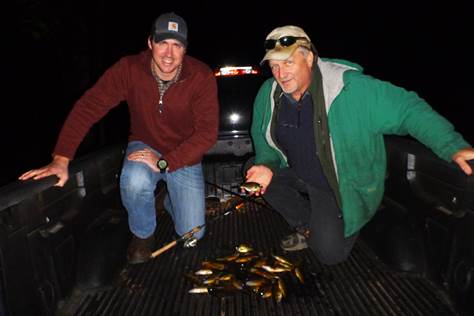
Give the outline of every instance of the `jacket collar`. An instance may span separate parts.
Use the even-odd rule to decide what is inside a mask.
[[[339,94],[344,87],[344,83],[343,76],[346,71],[351,70],[360,70],[358,69],[344,64],[327,61],[325,61],[318,57],[317,64],[321,72],[322,79],[323,85],[323,90],[327,113],[334,100]]]

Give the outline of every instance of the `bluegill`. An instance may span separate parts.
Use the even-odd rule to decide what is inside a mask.
[[[262,185],[258,184],[260,183],[252,182],[245,182],[239,187],[249,193],[254,193],[258,192],[262,189]]]
[[[188,291],[189,293],[194,294],[200,294],[207,293],[205,294],[209,293],[208,288],[206,287],[195,287],[197,288],[193,288]]]
[[[272,255],[272,257],[278,261],[280,265],[282,265],[286,267],[291,268],[293,267],[293,264],[289,262],[286,258],[276,255]]]
[[[237,247],[236,246],[236,250],[240,253],[248,253],[252,251],[253,251],[253,247],[252,249],[250,246],[243,244],[242,244]]]
[[[294,270],[294,273],[298,280],[303,284],[304,284],[304,279],[302,274],[299,268],[297,266]]]
[[[234,253],[236,254],[229,255],[225,257],[216,258],[216,261],[225,261],[229,262],[233,261],[238,258],[240,254],[238,253]]]
[[[197,271],[196,270],[195,275],[209,275],[213,274],[213,271],[209,269],[202,269]]]
[[[209,269],[211,269],[224,270],[225,266],[224,264],[210,261],[204,261],[201,263],[202,267],[202,268]]]

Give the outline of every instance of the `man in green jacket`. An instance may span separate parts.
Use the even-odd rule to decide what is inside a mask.
[[[327,264],[336,264],[348,257],[361,227],[370,220],[376,211],[383,196],[386,161],[383,134],[411,135],[433,150],[436,154],[447,161],[454,160],[466,174],[471,174],[472,170],[466,161],[474,158],[474,150],[453,127],[448,121],[438,114],[417,94],[363,74],[361,66],[345,61],[320,59],[309,37],[301,28],[294,26],[283,26],[275,29],[265,38],[266,53],[261,63],[268,62],[274,76],[262,85],[255,101],[251,133],[255,150],[255,164],[247,171],[246,180],[261,184],[261,191],[267,202],[285,217],[289,224],[296,228],[296,233],[286,237],[281,242],[282,248],[288,251],[299,250],[310,246],[321,261]]]

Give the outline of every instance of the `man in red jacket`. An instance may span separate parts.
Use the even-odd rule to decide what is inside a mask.
[[[164,13],[154,21],[148,41],[148,49],[136,55],[124,57],[106,71],[94,86],[90,89],[76,102],[61,131],[53,155],[53,160],[49,165],[24,173],[19,179],[39,179],[55,174],[59,179],[57,186],[63,186],[68,178],[68,165],[76,150],[91,126],[122,101],[126,101],[129,107],[131,122],[131,132],[120,180],[122,202],[128,212],[130,229],[134,236],[128,250],[128,261],[133,264],[148,261],[152,250],[156,225],[154,191],[158,180],[164,180],[167,184],[168,193],[163,204],[173,219],[176,232],[180,235],[205,222],[204,183],[201,162],[203,154],[216,142],[218,127],[218,104],[216,83],[212,70],[203,63],[185,54],[187,45],[187,26],[183,18],[173,13]],[[195,236],[201,239],[204,230]]]

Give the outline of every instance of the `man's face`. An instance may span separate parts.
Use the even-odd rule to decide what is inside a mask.
[[[178,66],[182,63],[184,55],[185,55],[186,49],[180,41],[173,39],[166,39],[157,43],[149,39],[148,43],[150,50],[151,48],[153,58],[156,66],[155,70],[160,78],[163,80],[169,80],[173,79],[178,69]]]
[[[273,76],[281,87],[284,92],[292,95],[295,100],[299,100],[303,93],[306,91],[310,84],[311,80],[311,69],[314,57],[312,53],[308,52],[305,57],[304,52],[300,49],[296,49],[288,59],[282,61],[278,60],[270,60],[269,63]]]

